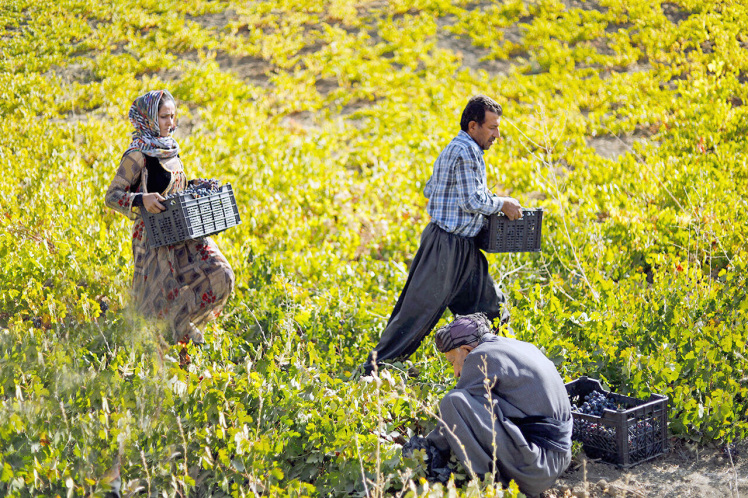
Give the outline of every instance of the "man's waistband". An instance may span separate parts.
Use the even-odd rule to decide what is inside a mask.
[[[465,235],[451,231],[441,225],[437,221],[431,220],[429,224],[434,226],[434,227],[447,234],[452,236],[459,237],[465,239],[473,239],[479,234],[469,235]]]

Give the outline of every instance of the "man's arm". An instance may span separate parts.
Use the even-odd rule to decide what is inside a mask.
[[[497,369],[497,365],[492,365],[490,357],[484,353],[470,353],[467,357],[463,366],[459,380],[453,391],[458,390],[466,391],[468,395],[475,398],[484,399],[498,381],[499,370]],[[449,443],[450,439],[454,440],[457,437],[449,432],[456,428],[450,427],[443,420],[439,420],[437,426],[432,432],[427,435],[427,439],[431,442],[438,448],[443,451],[449,448]],[[440,409],[440,416],[444,415]]]
[[[461,372],[460,377],[455,389],[462,389],[468,391],[472,396],[479,397],[484,397],[499,380],[498,377],[500,373],[497,368],[497,365],[493,365],[490,356],[484,353],[478,352],[471,352],[466,358]]]
[[[456,156],[454,168],[458,195],[458,204],[461,209],[470,213],[478,213],[486,215],[490,215],[501,210],[504,202],[501,198],[491,193],[485,186],[485,176],[481,170],[480,160],[471,149],[464,149]]]
[[[485,174],[480,166],[481,160],[472,149],[461,150],[455,159],[455,171],[458,193],[458,204],[461,209],[470,213],[479,213],[487,216],[501,211],[511,220],[519,219],[522,215],[520,203],[515,198],[497,196],[491,193],[486,186]]]

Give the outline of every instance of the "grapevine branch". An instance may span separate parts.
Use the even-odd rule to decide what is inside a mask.
[[[553,190],[548,189],[558,204],[561,210],[561,219],[564,232],[577,268],[581,275],[585,283],[590,290],[595,300],[599,301],[599,294],[589,280],[578,257],[577,250],[572,240],[566,220],[566,210],[564,204],[560,198],[560,190],[557,179],[552,175],[547,176],[552,179]],[[553,165],[550,161],[551,152],[555,149],[555,144],[551,147],[548,131],[546,126],[543,127],[543,134],[546,141],[546,145],[542,146],[534,141],[523,131],[510,120],[507,120],[511,126],[517,130],[525,139],[537,148],[544,150],[548,159],[544,158],[529,147],[526,143],[521,143],[528,153],[538,161],[538,173],[542,178],[543,175],[539,165],[542,164],[550,169]],[[541,116],[544,123],[546,122],[545,112],[541,110]]]

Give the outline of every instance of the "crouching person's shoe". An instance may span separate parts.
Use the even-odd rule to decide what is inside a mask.
[[[420,436],[413,436],[410,440],[403,445],[402,450],[403,457],[408,458],[412,458],[415,450],[424,450],[425,454],[425,462],[427,465],[427,480],[430,482],[437,482],[445,484],[449,481],[453,471],[449,464],[450,458],[450,450],[441,450],[428,439]]]

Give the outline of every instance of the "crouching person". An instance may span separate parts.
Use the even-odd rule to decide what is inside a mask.
[[[491,333],[491,325],[483,314],[460,316],[437,331],[435,337],[437,349],[446,355],[458,380],[456,387],[449,392],[440,403],[440,418],[437,428],[427,436],[427,443],[442,452],[452,451],[466,468],[480,478],[492,472],[504,486],[514,479],[522,492],[529,495],[537,495],[551,487],[557,478],[568,466],[571,460],[572,417],[570,403],[563,381],[552,362],[534,345],[514,339],[499,337]]]

